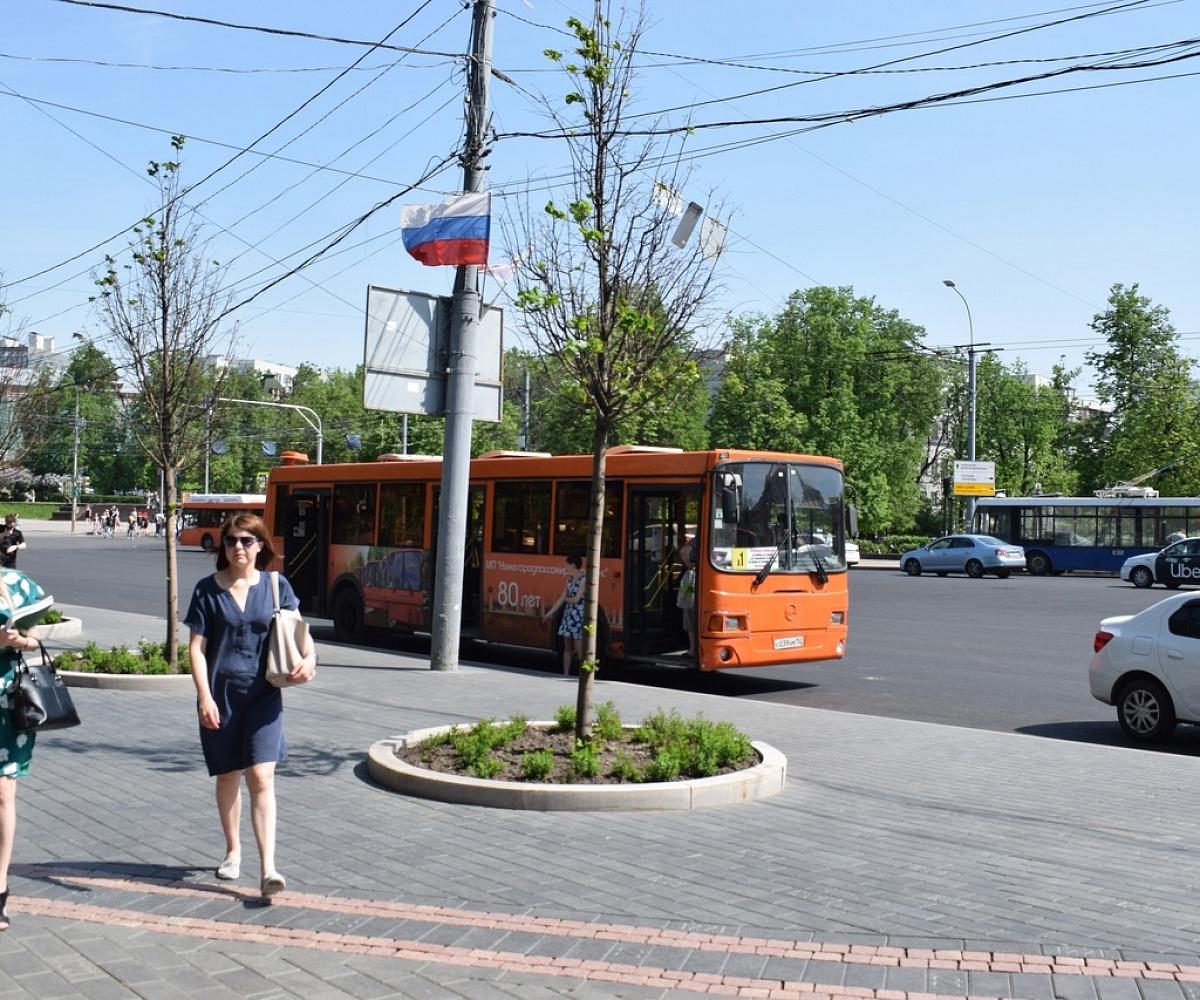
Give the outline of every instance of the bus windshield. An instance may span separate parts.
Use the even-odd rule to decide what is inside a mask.
[[[820,574],[845,570],[842,490],[842,472],[832,467],[791,462],[746,461],[721,464],[713,474],[714,494],[709,557],[714,566],[725,571],[759,574]]]

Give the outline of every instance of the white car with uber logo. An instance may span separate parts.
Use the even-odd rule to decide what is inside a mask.
[[[1125,561],[1120,570],[1121,579],[1130,582],[1137,588],[1148,588],[1158,583],[1172,589],[1184,584],[1200,584],[1200,537],[1190,537],[1173,543],[1159,551],[1131,557]]]

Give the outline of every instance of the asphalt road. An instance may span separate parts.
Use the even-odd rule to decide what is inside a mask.
[[[1136,612],[1168,595],[1165,589],[1138,590],[1113,578],[1014,576],[1007,580],[927,576],[909,578],[898,570],[858,569],[852,570],[849,650],[844,660],[767,670],[726,671],[714,675],[636,666],[606,668],[605,676],[654,688],[700,690],[724,696],[1088,742],[1126,745],[1112,709],[1091,699],[1086,676],[1095,631],[1102,617]],[[62,603],[157,615],[164,614],[166,589],[164,545],[152,538],[103,540],[82,535],[36,534],[19,563]],[[474,661],[553,672],[558,668],[551,654],[465,643],[461,655]],[[179,591],[182,614],[196,581],[213,570],[213,557],[197,551],[180,550]],[[1181,726],[1167,749],[1200,755],[1200,727]],[[386,638],[385,645],[417,651],[428,649],[428,639]],[[333,642],[332,631],[317,627],[318,638]]]

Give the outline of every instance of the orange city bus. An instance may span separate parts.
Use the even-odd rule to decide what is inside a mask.
[[[266,498],[265,494],[207,494],[193,493],[182,501],[180,514],[181,522],[178,543],[183,546],[198,546],[208,553],[220,542],[220,528],[227,515],[244,511],[260,517],[264,515]]]
[[[701,670],[765,666],[841,658],[845,653],[848,601],[842,464],[833,458],[730,450],[699,452],[622,445],[608,452],[606,507],[600,573],[598,639],[602,658],[684,665]],[[338,638],[354,643],[372,629],[430,632],[442,463],[438,457],[385,456],[373,463],[277,466],[269,475],[266,519],[287,576],[307,613],[332,620]],[[543,623],[543,615],[564,590],[567,556],[586,549],[592,458],[494,451],[471,462],[461,627],[463,637],[549,650],[556,647],[558,621]],[[696,603],[698,656],[690,657],[678,594],[683,565],[678,549],[693,538],[698,546]]]

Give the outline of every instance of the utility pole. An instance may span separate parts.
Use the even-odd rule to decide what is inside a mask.
[[[478,266],[461,264],[457,269],[453,297],[445,411],[445,433],[432,625],[431,669],[445,671],[457,671],[460,642],[465,558],[467,539],[471,442],[474,411],[474,384],[477,373],[477,339],[482,302],[478,288]],[[492,31],[495,14],[494,0],[474,0],[472,24],[472,51],[468,81],[466,140],[461,158],[464,166],[464,193],[482,192],[491,68]]]

